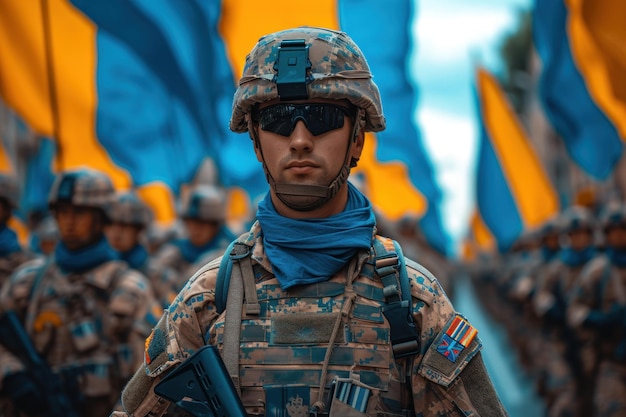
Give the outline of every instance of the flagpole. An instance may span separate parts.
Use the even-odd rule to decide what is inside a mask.
[[[54,63],[52,45],[52,40],[50,16],[50,7],[49,0],[41,0],[41,8],[44,43],[45,63],[48,85],[48,89],[52,122],[52,138],[56,143],[56,148],[55,157],[57,169],[60,170],[63,168],[62,163],[62,148],[60,138],[60,121],[58,103],[58,98],[56,86],[56,80],[54,68]]]

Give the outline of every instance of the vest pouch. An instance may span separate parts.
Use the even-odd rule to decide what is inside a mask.
[[[332,398],[329,413],[329,417],[367,417],[368,402],[373,393],[371,388],[357,380],[353,379],[336,377],[333,381],[331,391]]]
[[[72,341],[78,352],[82,353],[93,349],[99,345],[99,339],[94,322],[91,320],[83,320],[70,326]]]
[[[82,391],[86,397],[99,397],[111,394],[113,388],[112,387],[110,369],[112,364],[110,358],[106,357],[95,357],[83,365],[82,380]]]

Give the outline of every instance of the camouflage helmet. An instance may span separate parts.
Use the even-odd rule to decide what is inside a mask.
[[[153,214],[151,209],[132,191],[117,193],[108,214],[111,221],[121,223],[135,225],[139,226],[143,228],[148,226],[153,220]]]
[[[609,228],[614,227],[626,226],[626,206],[622,203],[615,202],[608,205],[600,217],[600,222],[602,227],[606,230]]]
[[[560,230],[564,233],[568,233],[579,230],[587,230],[592,231],[595,225],[593,214],[589,209],[583,206],[571,206],[563,214],[560,221]]]
[[[66,202],[76,206],[88,207],[102,209],[106,214],[110,208],[115,196],[115,191],[110,178],[105,173],[89,168],[81,168],[77,169],[64,171],[58,174],[51,188],[48,200],[50,208],[54,209],[57,204],[62,202]]]
[[[254,105],[279,98],[283,100],[310,99],[314,98],[339,100],[346,99],[364,112],[364,131],[381,131],[385,129],[385,124],[379,90],[373,81],[369,66],[361,50],[346,33],[317,27],[297,27],[263,36],[248,55],[233,101],[230,129],[235,132],[241,133],[248,130],[246,115],[250,113]]]
[[[212,221],[221,222],[225,220],[226,208],[226,200],[224,191],[220,187],[209,185],[197,185],[182,199],[181,216],[184,219],[195,219],[205,221]]]
[[[19,189],[17,177],[11,174],[7,173],[0,173],[0,199],[5,199],[8,203],[11,209],[15,209],[18,205],[19,195]]]

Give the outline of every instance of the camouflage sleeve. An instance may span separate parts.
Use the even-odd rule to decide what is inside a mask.
[[[122,394],[122,404],[125,412],[114,412],[111,416],[156,416],[165,414],[171,404],[154,393],[154,388],[166,374],[181,363],[194,352],[205,344],[205,336],[211,324],[218,315],[214,309],[214,289],[219,259],[202,268],[190,279],[158,322],[145,342],[144,361],[126,386]]]
[[[541,271],[538,277],[537,289],[532,299],[532,304],[535,314],[540,317],[544,317],[548,312],[556,303],[556,299],[552,291],[552,288],[555,282],[558,278],[558,274],[561,263],[558,261],[553,261],[546,266],[545,269]]]
[[[469,415],[482,416],[507,416],[497,395],[482,360],[481,354],[482,344],[476,330],[463,315],[455,311],[450,301],[436,278],[422,266],[411,261],[407,261],[414,303],[414,317],[420,330],[420,353],[415,357],[410,366],[410,376],[413,395],[413,404],[416,415],[429,416],[465,416]]]
[[[43,273],[42,268],[44,268],[43,261],[39,259],[28,262],[19,267],[4,284],[0,292],[0,315],[9,310],[14,310],[23,319],[28,305],[28,301],[32,286],[35,279],[39,273]],[[11,353],[0,343],[0,391],[2,388],[5,376],[25,369],[20,360]]]

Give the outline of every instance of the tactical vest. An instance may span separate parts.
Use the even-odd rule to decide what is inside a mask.
[[[217,345],[245,407],[256,411],[259,415],[276,416],[309,415],[310,410],[318,410],[318,415],[336,416],[413,416],[412,393],[407,380],[411,357],[419,352],[418,333],[413,322],[411,296],[404,258],[398,244],[393,240],[377,236],[369,255],[362,266],[356,264],[356,259],[341,273],[324,282],[282,290],[277,281],[258,265],[251,265],[251,249],[243,235],[230,245],[221,261],[216,284],[216,307],[220,313],[225,311],[207,334],[215,336],[215,340],[205,341]],[[243,313],[228,315],[232,311]]]

